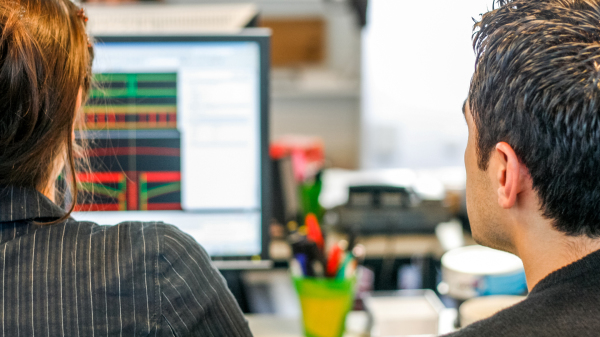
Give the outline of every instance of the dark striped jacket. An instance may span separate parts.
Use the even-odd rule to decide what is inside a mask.
[[[126,222],[113,226],[100,226],[94,223],[77,221],[71,218],[66,222],[54,225],[41,225],[36,222],[49,222],[63,215],[64,211],[40,193],[29,188],[5,187],[0,189],[0,336],[251,336],[247,323],[220,273],[213,267],[207,254],[195,240],[174,227],[163,223]]]

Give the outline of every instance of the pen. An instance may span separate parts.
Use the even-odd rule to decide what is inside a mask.
[[[306,251],[310,260],[313,261],[319,261],[322,267],[326,266],[326,262],[325,257],[323,250],[319,249],[316,243],[311,241],[307,240],[305,246]]]
[[[298,262],[301,268],[302,272],[304,276],[309,276],[308,264],[308,260],[307,256],[303,253],[300,253],[296,254],[296,259]]]
[[[290,242],[292,249],[293,254],[295,255],[300,253],[305,254],[309,261],[318,261],[325,265],[325,259],[322,251],[318,248],[316,243],[312,241],[307,239],[306,237],[302,237],[301,239]]]

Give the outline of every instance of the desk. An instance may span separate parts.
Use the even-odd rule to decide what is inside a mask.
[[[298,318],[259,314],[248,314],[246,317],[254,337],[304,337],[300,320]],[[362,311],[351,311],[346,321],[346,332],[343,337],[365,337],[370,335],[367,332],[368,318],[366,312]],[[445,309],[440,313],[439,334],[445,334],[454,331],[453,325],[456,318],[457,312],[455,309]]]
[[[292,317],[284,317],[272,315],[256,314],[250,314],[246,316],[254,337],[304,337],[300,319]],[[343,337],[359,337],[368,336],[365,332],[368,322],[368,318],[366,312],[362,311],[354,311],[349,313],[346,322],[346,332]]]

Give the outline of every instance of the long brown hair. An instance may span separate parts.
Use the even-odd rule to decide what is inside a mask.
[[[0,6],[0,185],[31,187],[43,192],[51,182],[57,161],[64,159],[72,200],[69,211],[61,221],[68,217],[76,204],[78,191],[76,176],[76,148],[73,137],[73,127],[78,118],[77,105],[78,94],[81,87],[83,106],[90,88],[93,51],[86,32],[85,23],[86,19],[79,7],[68,0],[2,0]]]

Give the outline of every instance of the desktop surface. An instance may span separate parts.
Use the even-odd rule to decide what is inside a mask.
[[[294,317],[280,316],[269,314],[248,314],[246,315],[251,331],[255,337],[300,337],[304,336],[300,317]],[[346,330],[343,337],[353,337],[370,336],[369,321],[369,316],[367,312],[363,311],[351,311],[348,315],[346,321]],[[456,331],[454,325],[457,315],[457,309],[448,308],[441,310],[438,327],[439,336]],[[424,337],[425,335],[419,335]]]

